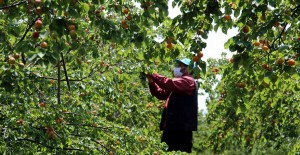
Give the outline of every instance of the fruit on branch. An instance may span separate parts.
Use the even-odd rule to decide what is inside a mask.
[[[59,117],[61,118],[58,118],[54,121],[56,121],[56,124],[61,124],[63,122],[63,118]]]
[[[242,30],[244,33],[248,33],[249,31],[249,27],[248,26],[244,26]]]
[[[226,21],[230,21],[231,20],[231,16],[229,15],[225,15],[224,18]]]
[[[200,59],[199,58],[198,56],[194,56],[193,59],[194,62],[196,62]]]
[[[70,30],[68,31],[75,30],[75,25],[68,25],[68,28],[66,29]]]
[[[40,102],[38,103],[40,107],[45,108],[46,107],[46,103],[44,102]]]
[[[127,20],[132,20],[132,17],[129,13],[126,17]]]
[[[265,45],[262,47],[263,51],[268,51],[269,49],[270,48],[266,45]]]
[[[257,41],[252,44],[255,46],[260,46],[260,42],[257,42]]]
[[[39,18],[35,23],[34,25],[35,29],[38,29],[42,27],[42,22]]]
[[[236,85],[240,88],[242,88],[246,87],[246,84],[244,82],[240,82]]]
[[[124,8],[123,11],[124,14],[128,14],[129,10],[128,12],[128,8]]]
[[[37,6],[39,7],[36,7],[36,13],[38,14],[42,14],[42,12],[43,12],[41,7]]]
[[[8,61],[9,62],[7,63],[12,65],[16,63],[16,59],[13,57],[9,57]]]
[[[217,74],[219,71],[220,70],[216,67],[215,66],[212,70],[213,73]]]
[[[39,38],[39,32],[35,31],[34,33],[33,31],[32,38],[37,39]]]
[[[289,67],[290,66],[294,66],[295,64],[295,60],[294,59],[290,59],[287,61]]]
[[[41,45],[40,46],[43,48],[47,48],[48,46],[47,42],[43,42],[39,44]]]
[[[42,0],[36,0],[33,2],[37,5],[39,5],[43,3]]]
[[[167,48],[170,49],[174,48],[173,47],[173,44],[171,43],[169,44],[167,44]]]
[[[16,60],[20,58],[20,54],[18,53],[14,53],[13,56]]]
[[[230,58],[229,62],[230,60],[230,63],[234,63],[234,58]]]
[[[25,124],[23,123],[25,122],[21,119],[20,119],[16,121],[16,124],[21,125]]]
[[[284,61],[284,59],[282,58],[278,58],[277,63],[280,65],[282,65]]]
[[[203,56],[203,54],[200,50],[197,54],[197,57],[201,59]]]
[[[126,21],[127,20],[122,20],[121,23],[122,28],[127,29],[129,27]]]
[[[75,37],[76,35],[76,31],[75,30],[71,30],[70,32],[69,30],[69,33],[71,37]]]

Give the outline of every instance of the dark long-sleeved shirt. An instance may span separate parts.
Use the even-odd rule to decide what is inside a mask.
[[[170,96],[172,92],[174,92],[186,94],[193,94],[196,88],[194,79],[189,75],[183,75],[182,77],[176,78],[171,79],[158,74],[153,74],[150,76],[154,82],[150,83],[149,84],[151,94],[157,98],[161,100],[166,100],[165,108],[166,106],[167,108],[168,102],[169,96]]]

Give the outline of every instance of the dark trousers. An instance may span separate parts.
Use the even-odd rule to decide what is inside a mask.
[[[192,152],[192,131],[184,131],[164,130],[163,132],[161,141],[164,142],[166,142],[168,146],[168,151],[180,151],[190,153]]]

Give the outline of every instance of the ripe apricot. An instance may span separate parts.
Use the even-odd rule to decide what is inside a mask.
[[[173,46],[171,42],[170,44],[167,44],[167,48],[170,49],[172,49]]]
[[[261,48],[265,51],[268,51],[269,50],[268,46],[265,45]]]
[[[199,58],[198,56],[194,56],[193,59],[194,62],[196,62],[200,59]]]
[[[231,20],[231,16],[230,15],[226,15],[225,14],[224,19],[227,21]]]
[[[198,58],[202,58],[203,57],[203,53],[202,52],[198,52],[197,56]]]
[[[257,42],[257,41],[252,44],[255,46],[260,46],[260,42]]]
[[[277,63],[280,65],[282,65],[284,61],[284,59],[282,58],[278,58]]]
[[[295,63],[294,59],[290,59],[287,61],[288,65],[288,66],[292,66],[296,64]]]

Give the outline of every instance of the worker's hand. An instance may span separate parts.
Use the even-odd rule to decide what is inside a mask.
[[[151,74],[147,74],[147,78],[149,83],[153,83],[153,79],[151,78]]]

